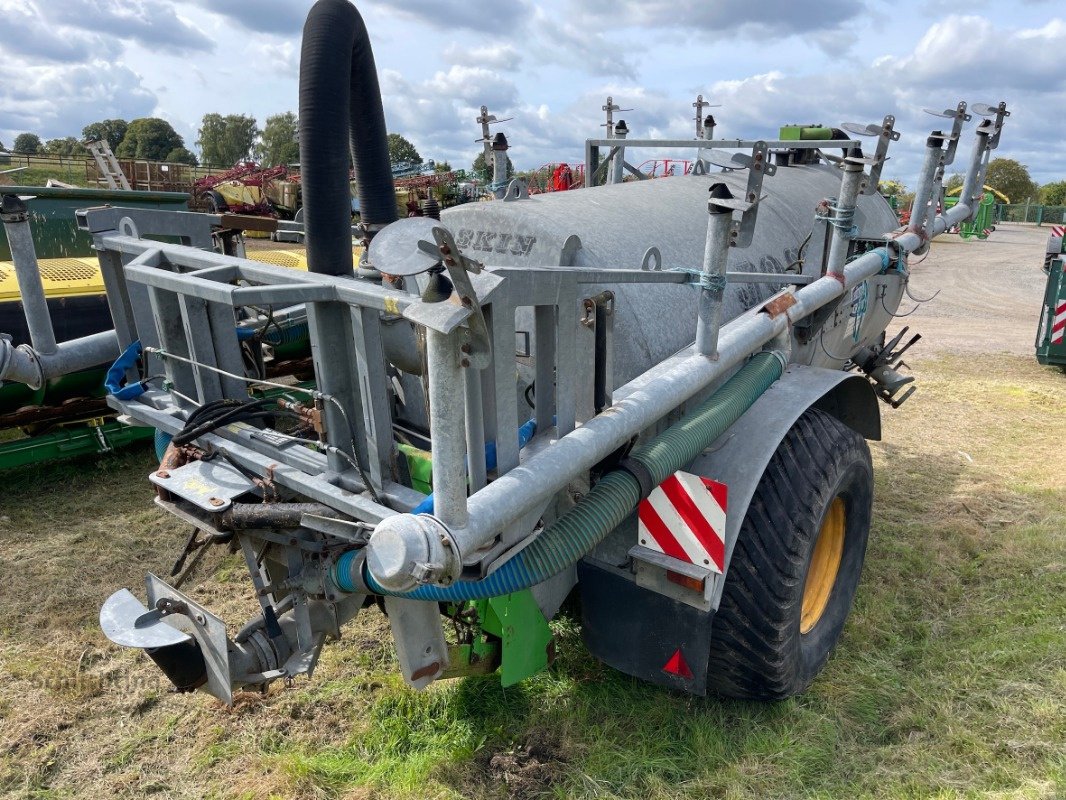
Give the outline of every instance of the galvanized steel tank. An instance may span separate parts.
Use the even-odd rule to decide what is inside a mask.
[[[726,182],[735,196],[744,196],[747,172],[729,172],[673,177],[531,196],[527,199],[468,204],[445,210],[441,216],[465,252],[491,266],[559,266],[639,269],[649,247],[659,249],[662,269],[701,269],[708,221],[707,194],[712,183]],[[774,176],[766,178],[751,246],[730,251],[728,269],[737,272],[781,273],[797,269],[801,244],[811,235],[803,253],[802,274],[820,276],[826,240],[826,223],[814,219],[817,204],[839,193],[840,171],[825,165],[780,167]],[[616,294],[614,373],[616,386],[624,383],[695,340],[697,287],[690,285],[623,284],[611,287]],[[860,196],[854,219],[859,238],[879,239],[899,225],[893,212],[881,195]],[[730,284],[726,291],[723,319],[727,322],[763,301],[788,283],[786,278],[780,285]],[[871,312],[859,339],[866,341],[875,327],[878,336],[890,317]],[[802,363],[825,363],[825,357],[800,352]],[[564,253],[572,235],[581,240],[578,250]],[[896,310],[900,297],[885,297],[886,309]],[[827,339],[825,350],[838,354]]]

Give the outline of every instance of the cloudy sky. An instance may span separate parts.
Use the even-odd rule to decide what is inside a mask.
[[[370,30],[382,84],[389,129],[411,138],[423,156],[467,167],[479,151],[475,118],[482,102],[499,116],[516,118],[502,127],[513,144],[512,159],[520,169],[583,156],[583,139],[599,134],[604,98],[610,93],[623,107],[632,136],[690,136],[694,131],[692,103],[698,92],[722,107],[714,110],[722,137],[774,137],[780,123],[874,122],[891,112],[904,138],[892,148],[885,174],[913,185],[925,135],[941,122],[920,112],[922,108],[946,109],[961,100],[993,104],[1006,99],[1012,111],[998,154],[1020,159],[1038,182],[1066,179],[1066,5],[1060,0],[816,0],[362,0],[359,5]],[[109,117],[161,116],[169,120],[193,149],[199,120],[207,112],[252,114],[261,122],[270,114],[296,109],[300,29],[311,0],[0,0],[0,140],[9,146],[17,133],[33,130],[44,139],[78,134],[86,123]]]

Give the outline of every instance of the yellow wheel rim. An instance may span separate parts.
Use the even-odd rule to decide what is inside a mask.
[[[800,633],[805,634],[814,628],[823,615],[830,599],[842,559],[846,522],[844,500],[838,496],[832,501],[818,536],[811,559],[805,583],[802,603]]]

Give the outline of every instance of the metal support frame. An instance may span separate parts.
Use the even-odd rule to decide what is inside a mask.
[[[694,139],[667,140],[644,139],[626,139],[625,149],[649,148],[658,150],[677,149],[692,149],[698,152],[711,148],[726,150],[753,151],[757,148],[764,146],[769,150],[778,149],[792,149],[817,150],[825,146],[825,141],[745,140],[741,139],[729,140]],[[604,164],[609,163],[615,154],[614,150],[618,145],[615,137],[605,139],[588,139],[585,143],[585,171],[587,187],[595,187],[603,175]],[[841,140],[833,143],[834,147],[838,146],[846,148],[859,145],[859,141]],[[601,159],[600,151],[602,147],[612,148],[606,159]],[[647,177],[627,164],[625,168],[637,177]]]

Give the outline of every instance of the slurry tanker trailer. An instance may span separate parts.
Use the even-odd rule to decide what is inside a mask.
[[[496,670],[507,685],[545,668],[555,653],[549,621],[576,594],[584,639],[593,655],[622,672],[681,691],[775,700],[803,691],[819,673],[842,630],[858,585],[871,524],[873,477],[867,440],[880,438],[880,403],[897,406],[914,388],[898,367],[906,336],[885,337],[909,280],[908,256],[976,212],[989,154],[998,144],[1007,106],[955,106],[942,114],[949,122],[928,137],[911,222],[903,229],[876,187],[896,122],[790,130],[779,141],[713,139],[645,140],[613,134],[586,142],[585,188],[530,197],[519,180],[504,187],[498,200],[445,210],[440,217],[397,220],[383,112],[369,39],[359,14],[347,0],[318,0],[304,28],[300,83],[301,152],[308,270],[300,273],[213,251],[206,215],[100,208],[78,211],[78,224],[95,238],[115,328],[104,336],[58,344],[47,353],[0,344],[0,376],[33,384],[98,357],[101,343],[122,353],[109,374],[110,404],[126,421],[159,430],[162,462],[148,477],[157,504],[193,530],[179,563],[220,545],[243,555],[260,613],[232,628],[173,580],[147,575],[146,598],[122,588],[103,603],[99,621],[113,643],[143,649],[180,691],[202,690],[231,703],[234,692],[313,672],[321,650],[369,605],[387,612],[404,681],[418,689],[441,677]],[[314,380],[263,376],[244,346],[288,325],[305,327],[311,340]],[[938,215],[941,181],[972,111],[980,115],[959,204]],[[682,150],[695,166],[684,176],[631,181],[627,152]],[[356,164],[365,254],[352,263],[348,159]]]

